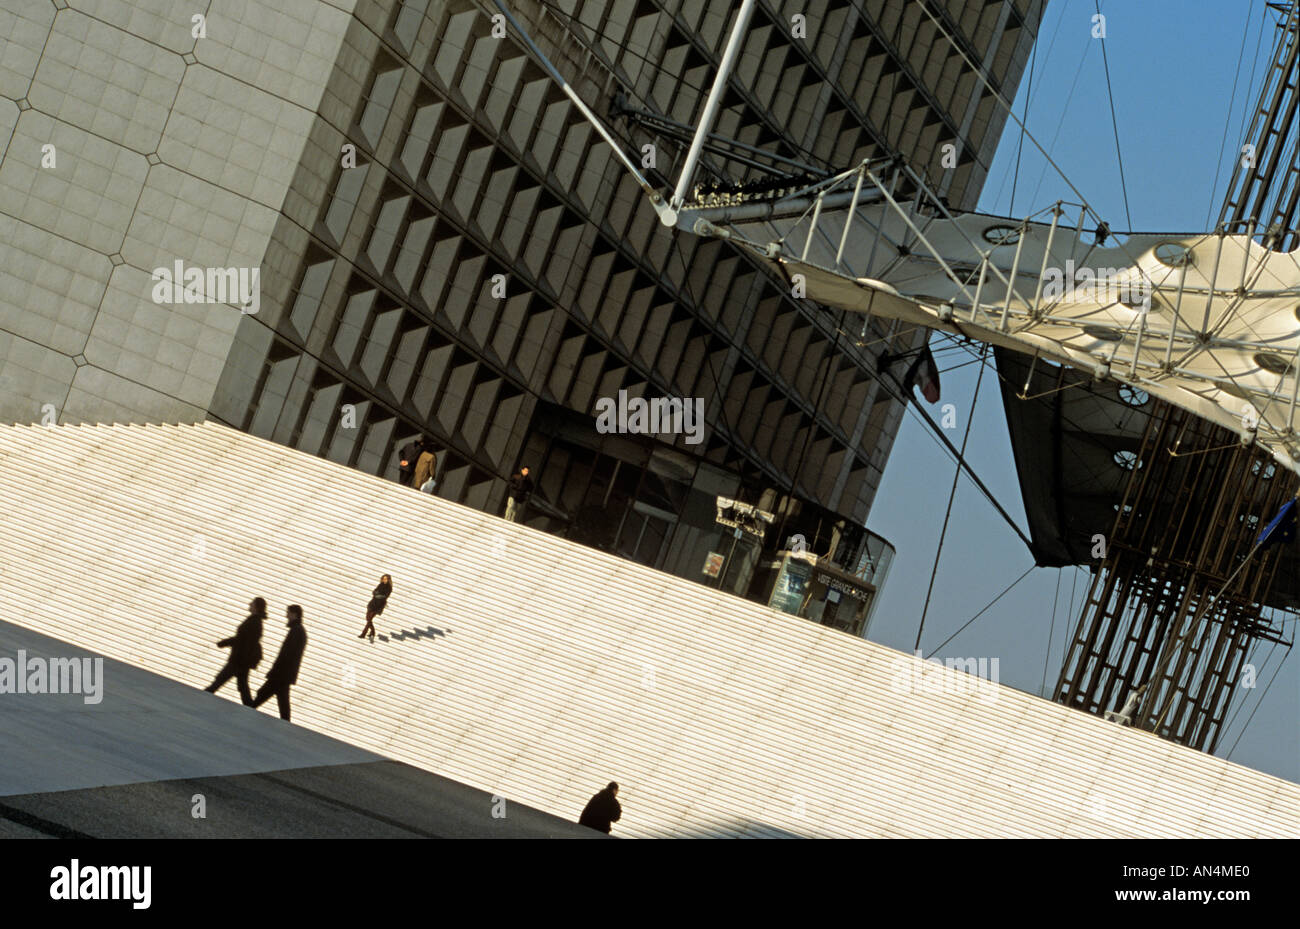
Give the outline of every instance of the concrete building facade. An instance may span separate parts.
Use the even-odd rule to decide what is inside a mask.
[[[925,333],[849,323],[793,294],[728,245],[668,232],[588,124],[488,3],[453,0],[213,0],[202,13],[183,0],[0,0],[0,419],[17,422],[214,420],[375,474],[396,474],[396,449],[421,431],[440,449],[439,495],[499,513],[509,472],[528,463],[539,477],[529,523],[690,578],[721,543],[713,503],[720,494],[776,509],[819,551],[850,571],[869,570],[873,540],[864,527],[904,406],[876,377],[876,356],[919,346]],[[822,171],[893,151],[927,174],[955,207],[973,207],[1001,131],[1001,110],[973,67],[1011,99],[1043,12],[1040,0],[833,0],[813,5],[762,0],[723,104],[717,132]],[[675,178],[683,141],[625,112],[629,108],[690,125],[698,114],[734,15],[730,4],[669,0],[529,0],[510,7],[563,74],[661,181]],[[701,401],[701,433],[651,436],[597,430],[597,403],[619,396]],[[744,161],[709,153],[702,176],[745,183],[767,176]],[[750,544],[717,583],[743,593],[764,552]]]

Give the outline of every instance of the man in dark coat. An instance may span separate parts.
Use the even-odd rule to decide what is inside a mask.
[[[205,690],[210,693],[215,693],[233,676],[236,680],[243,705],[251,705],[253,700],[248,681],[249,674],[261,661],[263,654],[261,643],[263,621],[266,617],[266,601],[258,596],[250,604],[250,614],[239,626],[235,636],[217,642],[218,647],[230,647],[231,651],[227,662],[210,685]]]
[[[617,799],[619,785],[612,781],[607,787],[595,794],[583,809],[579,819],[579,824],[609,834],[611,830],[611,824],[621,818],[621,807]]]
[[[521,518],[523,510],[534,488],[534,483],[527,467],[523,467],[512,475],[509,482],[509,489],[505,519],[516,523]]]
[[[286,612],[289,630],[283,642],[278,655],[251,705],[255,708],[259,707],[273,695],[277,697],[280,716],[283,720],[290,721],[290,687],[297,682],[299,670],[307,643],[307,636],[302,621],[302,608],[297,605],[290,605]]]
[[[417,462],[426,445],[426,439],[425,435],[419,435],[413,441],[408,443],[399,450],[399,483],[411,486]]]

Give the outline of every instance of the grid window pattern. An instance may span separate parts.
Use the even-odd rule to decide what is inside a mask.
[[[724,242],[671,238],[591,128],[512,35],[492,37],[491,6],[464,1],[388,0],[390,27],[366,79],[354,81],[355,117],[348,139],[371,158],[335,174],[287,317],[280,323],[246,420],[255,430],[288,429],[295,445],[372,471],[394,474],[396,448],[422,430],[444,447],[440,492],[474,505],[493,505],[529,438],[531,410],[540,399],[591,416],[595,399],[618,392],[703,398],[709,411],[706,443],[679,449],[800,494],[858,520],[865,520],[902,407],[873,377],[875,354],[917,346],[923,334],[892,327],[854,338],[826,311],[791,297],[786,286]],[[917,7],[897,0],[832,0],[820,5],[761,0],[716,131],[812,164],[842,167],[864,157],[898,150],[957,206],[974,202],[1000,126],[991,98],[946,37]],[[715,5],[675,0],[590,0],[519,12],[525,25],[585,100],[601,100],[618,87],[636,104],[685,122],[695,120],[731,24]],[[1014,88],[1041,12],[1041,3],[954,2],[928,5],[971,60],[990,62],[993,86]],[[653,143],[659,172],[672,177],[684,146],[621,120],[615,126],[630,151]],[[708,157],[704,168],[735,178],[756,178],[753,169]],[[942,145],[957,143],[959,169],[941,171]],[[795,12],[806,17],[806,36],[795,38],[789,25]],[[339,407],[346,403],[357,421],[341,434]],[[411,59],[418,34],[431,50],[423,63]]]

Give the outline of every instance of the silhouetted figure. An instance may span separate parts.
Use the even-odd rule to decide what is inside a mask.
[[[590,799],[580,815],[579,824],[609,834],[611,830],[611,824],[621,818],[621,806],[616,798],[619,790],[619,785],[612,781],[607,787],[598,792]]]
[[[417,461],[426,444],[426,439],[425,435],[419,435],[412,441],[408,443],[399,450],[399,482],[405,485],[411,485]]]
[[[253,700],[248,681],[249,674],[261,661],[263,654],[261,639],[263,631],[263,621],[266,617],[266,601],[258,596],[250,604],[250,614],[239,626],[235,636],[219,641],[216,646],[232,648],[226,664],[205,691],[215,694],[230,678],[235,677],[243,705],[251,705]]]
[[[379,585],[373,590],[371,599],[367,605],[366,624],[358,638],[364,638],[368,635],[373,643],[375,635],[373,620],[376,616],[381,615],[386,605],[386,601],[392,591],[392,584],[390,575],[386,574],[381,577]]]
[[[512,475],[509,482],[509,491],[505,516],[506,521],[518,522],[522,517],[523,510],[527,503],[534,488],[534,483],[529,473],[529,468],[523,467]]]
[[[437,466],[437,455],[430,448],[426,447],[417,455],[413,478],[412,485],[423,492],[433,493]]]
[[[289,631],[282,644],[278,655],[251,705],[255,708],[259,707],[274,694],[277,698],[280,717],[286,721],[290,720],[290,687],[297,682],[299,670],[307,642],[307,636],[302,621],[302,607],[292,604],[286,611]]]

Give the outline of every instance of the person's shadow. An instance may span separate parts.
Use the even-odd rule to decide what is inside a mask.
[[[439,638],[451,634],[451,629],[445,630],[429,626],[424,629],[402,630],[388,635],[378,634],[377,639],[384,642],[393,641],[417,640],[424,638]]]

